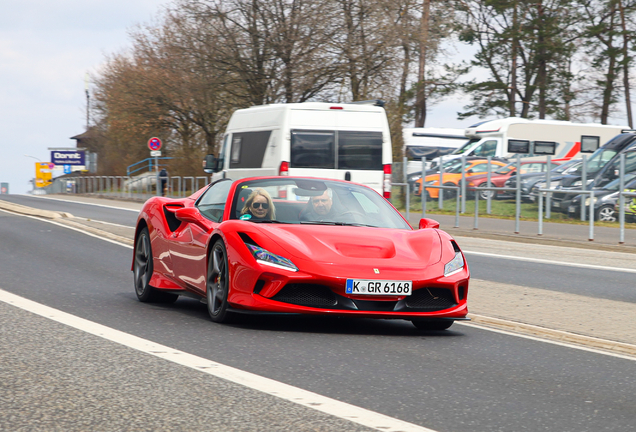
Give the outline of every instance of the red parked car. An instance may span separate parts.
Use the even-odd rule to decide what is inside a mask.
[[[504,183],[516,172],[516,162],[512,162],[491,173],[491,187],[504,187]],[[521,174],[532,173],[539,173],[547,171],[547,161],[521,161]],[[467,182],[467,190],[473,193],[480,188],[487,188],[487,173],[471,176]],[[490,196],[493,196],[494,191],[481,190],[479,193],[479,199],[486,199]],[[497,191],[495,198],[505,195],[509,195],[509,192],[501,191]],[[551,168],[556,167],[559,163],[551,162]]]
[[[134,286],[138,299],[143,302],[173,302],[181,295],[198,298],[205,302],[212,321],[225,322],[237,313],[291,313],[408,320],[421,330],[445,330],[456,320],[466,320],[469,271],[463,254],[454,239],[430,219],[421,219],[419,229],[414,229],[390,203],[375,191],[365,186],[345,181],[279,176],[217,181],[184,199],[153,197],[146,202],[138,217],[133,258]]]

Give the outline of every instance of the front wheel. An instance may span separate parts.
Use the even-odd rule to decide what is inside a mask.
[[[420,330],[431,331],[442,331],[447,329],[451,327],[454,321],[450,320],[435,320],[413,319],[411,321],[416,328]]]
[[[220,238],[213,246],[209,259],[206,292],[207,307],[211,320],[218,323],[227,322],[230,320],[231,314],[228,310],[228,297],[230,282],[227,255],[226,249],[223,241]]]
[[[616,212],[613,205],[604,205],[597,210],[597,221],[610,222],[617,222]]]

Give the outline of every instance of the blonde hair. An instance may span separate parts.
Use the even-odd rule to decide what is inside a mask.
[[[269,206],[267,213],[265,218],[274,219],[276,218],[274,205],[271,197],[265,189],[261,188],[255,188],[252,192],[247,199],[241,211],[241,215],[248,213],[251,207],[252,203],[258,194],[259,195],[265,197]]]

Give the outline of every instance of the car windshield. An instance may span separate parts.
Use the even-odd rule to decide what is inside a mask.
[[[325,225],[366,226],[386,228],[412,229],[402,217],[385,199],[372,189],[351,183],[317,179],[286,177],[250,179],[238,181],[231,209],[230,218],[259,223],[306,224]]]
[[[582,163],[581,160],[577,159],[575,160],[571,160],[564,163],[552,169],[551,171],[555,173],[563,173],[571,169],[576,169],[576,167]]]
[[[500,174],[507,174],[513,170],[515,169],[515,163],[509,163],[509,164],[502,167],[496,170],[495,173]]]

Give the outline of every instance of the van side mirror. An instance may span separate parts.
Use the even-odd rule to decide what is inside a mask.
[[[203,168],[204,172],[209,173],[214,173],[220,171],[219,166],[220,165],[222,165],[222,159],[218,159],[212,154],[207,154],[203,162]]]
[[[432,219],[426,218],[422,218],[419,222],[419,229],[423,229],[430,228],[438,229],[440,225],[439,222],[436,221]]]

